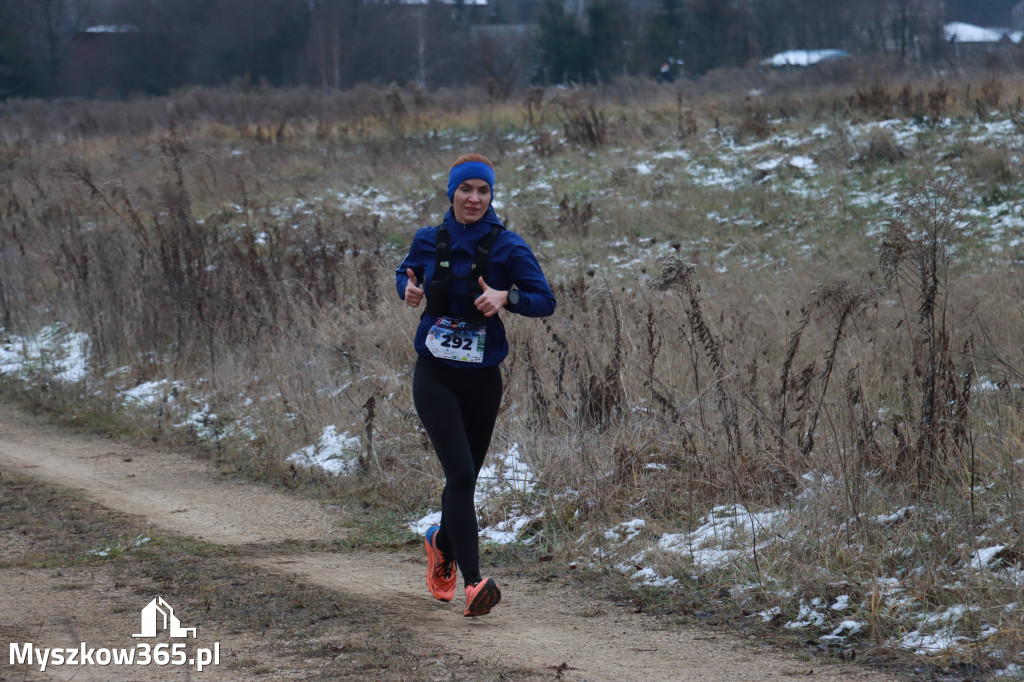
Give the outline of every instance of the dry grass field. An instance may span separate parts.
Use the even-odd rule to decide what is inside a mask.
[[[441,219],[447,168],[458,154],[475,150],[495,160],[497,214],[535,248],[555,291],[559,310],[547,320],[505,318],[513,351],[505,365],[506,396],[493,447],[526,462],[536,483],[488,496],[481,525],[526,518],[515,530],[523,552],[546,552],[579,571],[618,576],[648,608],[731,623],[756,620],[837,656],[872,655],[913,661],[923,669],[1024,675],[1024,518],[1021,497],[1024,468],[1024,185],[1024,80],[1016,73],[912,75],[843,66],[844,72],[714,74],[700,83],[621,82],[599,90],[530,90],[498,103],[475,91],[184,91],[167,98],[120,102],[8,102],[0,105],[0,357],[7,393],[93,429],[192,446],[228,471],[374,505],[386,519],[415,520],[436,506],[441,477],[412,407],[410,384],[416,314],[398,301],[392,275],[416,229]],[[336,476],[290,463],[288,455],[323,441],[327,427],[350,435],[353,474]]]

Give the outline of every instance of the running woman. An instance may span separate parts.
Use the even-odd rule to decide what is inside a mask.
[[[440,225],[418,229],[407,256],[395,271],[398,296],[414,309],[427,300],[413,342],[418,355],[413,378],[414,404],[445,474],[440,525],[429,527],[425,539],[428,589],[435,598],[447,602],[455,596],[456,564],[464,579],[466,603],[464,616],[486,615],[502,598],[495,580],[481,577],[479,566],[479,536],[473,492],[490,443],[501,400],[502,384],[500,365],[510,350],[499,312],[503,310],[530,317],[546,317],[555,311],[555,298],[532,250],[520,236],[504,228],[492,206],[495,178],[492,161],[478,154],[460,155],[450,170],[447,192],[451,205]]]

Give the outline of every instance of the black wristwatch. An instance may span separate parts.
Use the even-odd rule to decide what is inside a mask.
[[[510,307],[509,308],[517,306],[521,298],[520,293],[517,289],[509,289],[507,296],[507,302],[506,307]]]

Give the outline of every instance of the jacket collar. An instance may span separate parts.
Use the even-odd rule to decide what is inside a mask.
[[[459,234],[468,229],[473,229],[479,226],[487,226],[487,233],[493,227],[498,227],[504,229],[504,226],[498,218],[493,208],[493,205],[489,205],[487,210],[476,223],[468,226],[455,220],[453,209],[449,208],[444,217],[444,224],[451,234]]]

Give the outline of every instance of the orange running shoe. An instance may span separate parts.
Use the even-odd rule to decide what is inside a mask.
[[[468,617],[482,616],[490,612],[492,608],[501,601],[501,592],[493,579],[488,578],[481,580],[473,585],[467,586],[465,590],[466,596],[466,609],[464,615]]]
[[[429,527],[425,537],[425,545],[428,562],[426,580],[428,588],[432,595],[439,600],[448,602],[454,597],[456,585],[455,563],[454,559],[446,558],[436,546],[436,536],[440,526]]]

